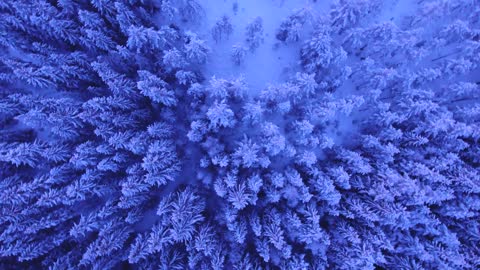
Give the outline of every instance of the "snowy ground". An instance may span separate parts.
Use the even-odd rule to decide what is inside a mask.
[[[243,75],[250,87],[250,95],[256,95],[268,84],[280,83],[287,80],[299,70],[298,62],[301,44],[308,37],[313,25],[306,25],[304,39],[294,44],[283,45],[274,37],[282,21],[297,9],[308,8],[312,10],[317,17],[329,13],[334,0],[202,0],[198,2],[204,7],[205,15],[200,27],[193,30],[203,39],[207,40],[209,45],[212,50],[207,63],[203,71],[207,79],[213,76],[227,79],[239,77]],[[264,33],[264,43],[253,53],[248,53],[244,63],[237,67],[231,60],[232,46],[236,44],[244,44],[246,25],[257,17],[261,17],[263,21]],[[371,23],[386,21],[392,21],[400,26],[407,15],[411,15],[416,7],[416,0],[392,0],[384,3],[382,12],[372,19]],[[211,31],[216,22],[225,14],[229,17],[234,28],[233,33],[228,40],[223,40],[217,43],[212,38]],[[333,128],[326,133],[337,143],[355,131],[351,117],[343,117]],[[335,93],[340,97],[346,97],[352,94],[358,94],[347,80],[344,86]],[[359,59],[349,59],[349,65]],[[234,10],[234,3],[238,4],[238,10]]]
[[[207,40],[212,51],[204,71],[207,78],[214,76],[225,78],[231,78],[243,75],[249,85],[251,94],[259,93],[268,83],[276,83],[281,82],[288,78],[290,74],[296,70],[301,42],[287,46],[279,44],[275,34],[283,19],[290,15],[294,10],[309,6],[319,13],[327,11],[332,0],[319,0],[315,1],[309,0],[202,0],[200,2],[204,8],[206,13],[205,21],[197,33],[203,38]],[[262,17],[265,36],[263,44],[253,53],[249,53],[241,66],[234,65],[230,56],[232,45],[241,44],[245,41],[245,26],[258,16]],[[212,39],[211,30],[217,20],[224,15],[229,16],[234,27],[233,33],[228,40],[217,43]],[[238,2],[238,11],[234,12],[234,2]]]
[[[303,39],[296,43],[287,45],[281,44],[275,37],[276,32],[282,21],[296,10],[307,7],[311,9],[318,16],[328,13],[334,0],[199,0],[205,12],[205,16],[198,29],[192,29],[203,39],[207,40],[209,45],[212,50],[204,72],[207,78],[214,76],[229,79],[243,75],[250,87],[250,93],[256,95],[269,83],[278,83],[286,80],[297,71],[298,67],[299,52]],[[245,26],[257,17],[262,17],[265,37],[263,44],[253,53],[249,53],[241,66],[234,65],[231,59],[232,45],[243,44],[245,39]],[[385,21],[392,20],[399,26],[404,16],[411,13],[416,0],[391,0],[376,21]],[[211,31],[216,22],[224,15],[229,16],[234,28],[233,33],[228,40],[223,40],[217,43],[212,39]],[[234,8],[235,2],[238,7],[235,12]]]
[[[375,20],[376,22],[393,21],[398,27],[403,28],[402,26],[405,22],[405,18],[411,16],[415,14],[415,10],[417,7],[417,0],[391,0],[389,1],[385,1],[386,5],[379,17]]]

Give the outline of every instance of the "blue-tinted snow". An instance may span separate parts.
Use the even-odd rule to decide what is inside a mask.
[[[210,57],[204,71],[206,77],[214,76],[228,78],[232,78],[243,75],[249,85],[251,94],[257,94],[269,83],[278,83],[283,81],[296,71],[298,67],[298,56],[302,40],[294,44],[283,45],[275,38],[275,34],[282,21],[297,9],[308,8],[314,12],[320,14],[327,11],[332,1],[278,0],[244,0],[240,1],[232,0],[219,1],[213,0],[205,0],[201,2],[205,8],[206,16],[202,26],[203,38],[207,39],[212,50]],[[265,36],[263,44],[253,53],[248,53],[244,64],[237,66],[233,64],[230,55],[233,45],[245,43],[245,26],[258,16],[262,18]],[[216,21],[224,15],[230,16],[234,29],[232,36],[227,40],[216,43],[211,36],[211,30]],[[233,6],[236,1],[238,5],[238,12],[234,11]],[[305,27],[310,30],[310,26]]]

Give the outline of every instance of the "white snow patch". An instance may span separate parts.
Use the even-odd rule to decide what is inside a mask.
[[[331,0],[324,1],[300,0],[203,0],[199,3],[204,7],[206,15],[205,20],[200,29],[195,29],[202,39],[206,39],[212,50],[204,71],[206,78],[214,76],[230,79],[243,75],[250,87],[250,93],[254,95],[259,93],[269,83],[275,84],[284,81],[298,69],[299,51],[303,41],[288,45],[280,44],[275,35],[283,19],[292,14],[295,10],[300,9],[308,5],[319,13],[323,10],[328,10]],[[264,35],[264,43],[252,53],[248,53],[242,65],[236,66],[231,59],[232,46],[236,44],[244,44],[245,36],[245,27],[257,17],[261,17],[263,21]],[[214,25],[224,14],[230,17],[234,29],[232,34],[228,40],[223,40],[217,43],[212,39],[211,30]],[[238,5],[238,11],[234,12],[233,6],[236,1]]]
[[[417,0],[391,0],[389,1],[385,1],[385,7],[382,12],[377,21],[378,22],[393,21],[397,26],[402,27],[405,22],[405,18],[413,15],[416,13],[417,5]]]

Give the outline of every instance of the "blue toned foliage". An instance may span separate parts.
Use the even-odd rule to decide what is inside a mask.
[[[480,1],[440,0],[396,1],[361,0],[311,1],[274,25],[270,15],[250,18],[237,28],[243,12],[251,16],[249,1],[148,0],[0,0],[0,269],[283,269],[480,269]],[[268,50],[281,62],[290,63],[278,79],[262,87],[254,82],[270,72]],[[208,18],[218,3],[234,9],[219,17]],[[258,4],[259,12],[268,5],[274,2]],[[289,49],[294,57],[283,55]]]
[[[249,49],[252,51],[256,50],[263,42],[264,40],[264,36],[263,21],[261,17],[257,17],[247,25],[245,31],[245,41]]]

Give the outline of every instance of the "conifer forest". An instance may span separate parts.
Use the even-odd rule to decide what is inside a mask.
[[[330,269],[373,270],[433,270],[480,269],[480,0],[0,0],[0,270],[134,269],[145,270],[324,270]]]

